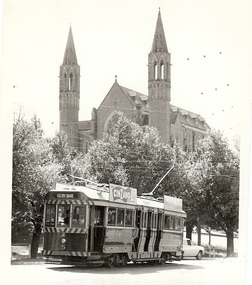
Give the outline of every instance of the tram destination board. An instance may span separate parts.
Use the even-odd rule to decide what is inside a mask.
[[[80,199],[80,193],[64,192],[52,192],[50,193],[49,194],[49,198],[52,199]]]

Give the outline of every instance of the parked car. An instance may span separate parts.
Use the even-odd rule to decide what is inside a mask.
[[[187,238],[183,240],[183,247],[182,258],[187,257],[196,257],[196,259],[200,260],[204,254],[204,247],[196,245],[193,245],[190,239]]]

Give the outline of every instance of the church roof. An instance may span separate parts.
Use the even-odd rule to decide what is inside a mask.
[[[177,119],[179,118],[181,124],[188,127],[204,130],[204,131],[210,129],[204,118],[200,115],[196,113],[187,110],[173,105],[171,103],[171,114],[170,121],[171,119],[171,124],[175,124]],[[135,107],[137,108],[141,107],[143,111],[148,112],[148,106],[147,104],[148,96],[139,92],[136,91],[120,85],[121,88],[125,94],[125,95],[130,97]]]
[[[74,43],[72,31],[71,26],[70,28],[67,43],[64,56],[63,63],[64,64],[78,64],[77,61],[77,57],[76,55]]]
[[[151,52],[159,52],[161,51],[168,52],[168,50],[165,35],[160,11],[159,10],[158,17],[156,25],[156,28],[153,41]]]
[[[147,109],[146,107],[148,96],[139,92],[133,90],[126,87],[120,86],[127,97],[128,95],[131,100],[132,100],[133,104],[137,107],[137,106],[141,106],[143,110]]]
[[[185,126],[186,126],[203,130],[207,130],[210,129],[210,128],[207,123],[206,123],[204,118],[200,115],[182,108],[176,107],[178,106],[171,105],[171,123],[173,124],[175,123],[178,116],[180,117],[180,123]]]

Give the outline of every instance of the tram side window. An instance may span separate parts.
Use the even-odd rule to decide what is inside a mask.
[[[123,227],[124,225],[125,210],[123,209],[117,209],[117,226]]]
[[[165,214],[164,225],[164,229],[170,229],[170,216],[166,215]]]
[[[171,216],[170,217],[169,229],[172,230],[174,229],[174,218],[175,217]]]
[[[69,226],[70,218],[70,206],[68,205],[59,205],[58,207],[57,224],[59,226]]]
[[[108,211],[108,225],[113,226],[115,226],[116,218],[116,208],[109,208]]]
[[[84,227],[85,225],[85,219],[86,207],[84,206],[74,206],[73,209],[73,224],[72,222],[73,227]]]
[[[126,209],[125,212],[125,226],[128,227],[132,227],[133,217],[133,211],[131,210]]]
[[[45,225],[48,226],[55,226],[55,205],[48,205],[47,203],[46,210],[46,220]]]
[[[177,230],[177,221],[176,223],[177,218],[175,216],[171,216],[170,228],[174,230]]]
[[[176,217],[173,217],[173,229],[176,230]]]
[[[180,230],[181,228],[180,219],[181,218],[177,217],[175,219],[175,230]]]
[[[184,219],[182,218],[180,218],[180,229],[183,230],[184,226]]]

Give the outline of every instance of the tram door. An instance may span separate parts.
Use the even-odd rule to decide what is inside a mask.
[[[142,212],[139,210],[137,210],[136,213],[135,226],[137,231],[136,232],[136,237],[134,239],[134,249],[132,250],[137,251],[138,251],[138,247],[140,239],[140,227],[142,215]]]
[[[146,235],[144,247],[144,251],[148,252],[152,251],[150,245],[150,249],[149,246],[150,242],[152,235],[153,237],[152,228],[152,212],[149,211],[146,216],[147,220],[145,223],[146,225]]]
[[[157,228],[156,234],[156,238],[154,246],[154,251],[159,251],[159,247],[160,241],[162,237],[163,223],[163,215],[162,213],[158,213]]]
[[[148,213],[144,211],[137,211],[137,220],[139,221],[139,225],[137,226],[139,229],[139,238],[137,247],[137,251],[140,252],[144,252],[145,245],[146,239],[147,229]]]
[[[90,209],[90,218],[89,231],[89,235],[88,240],[89,238],[89,250],[92,251],[101,252],[103,247],[105,231],[104,223],[104,219],[105,215],[104,216],[105,211],[105,207],[99,206],[91,206]]]
[[[150,239],[149,246],[149,252],[154,252],[155,250],[155,244],[157,233],[157,213],[152,213],[152,223]]]

